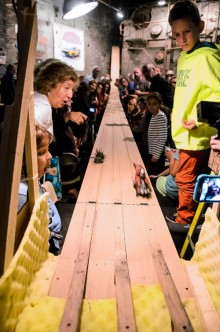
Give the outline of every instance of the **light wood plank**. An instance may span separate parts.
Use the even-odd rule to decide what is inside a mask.
[[[186,269],[192,288],[193,292],[196,302],[199,314],[204,327],[205,327],[205,331],[210,332],[216,332],[220,331],[220,320],[209,294],[207,288],[201,275],[198,267],[194,264],[190,262],[185,262],[186,264]]]
[[[33,94],[33,90],[30,97],[30,102],[28,114],[28,118],[26,131],[25,144],[25,155],[26,159],[25,161],[27,173],[28,185],[28,200],[30,211],[31,213],[37,199],[39,196],[38,174],[37,157],[36,134],[35,129],[34,107]],[[32,87],[33,85],[33,81],[31,85]]]
[[[141,212],[141,208],[135,205],[124,205],[123,208],[124,228],[125,232],[126,249],[129,272],[131,283],[132,284],[154,285],[159,283],[158,277],[156,272],[155,267],[150,248],[149,243],[146,238],[145,223]],[[148,206],[143,207],[148,211]]]
[[[25,136],[28,112],[30,101],[30,93],[34,66],[35,58],[35,53],[37,41],[37,24],[36,10],[35,6],[30,9],[26,18],[25,33],[23,36],[23,46],[20,50],[19,59],[18,84],[17,83],[14,105],[9,112],[6,108],[0,153],[1,157],[0,170],[0,204],[1,218],[0,247],[1,251],[0,262],[0,275],[2,275],[12,259],[14,252],[14,248],[16,224],[16,219],[18,200],[18,195],[20,179]]]
[[[62,252],[59,258],[59,263],[55,272],[54,277],[51,284],[49,295],[57,297],[67,297],[71,282],[72,276],[75,266],[76,261],[80,250],[82,239],[82,231],[86,221],[88,220],[93,222],[95,214],[95,204],[85,204],[77,203],[75,207],[74,211],[68,230],[62,250]]]
[[[88,263],[89,259],[93,228],[93,218],[91,218],[89,213],[85,214],[79,250],[77,254],[74,270],[72,275],[71,282],[65,306],[64,311],[60,325],[59,331],[77,331],[81,307],[85,285],[86,280]],[[92,205],[91,209],[95,208]]]
[[[175,331],[178,332],[190,331],[190,332],[194,331],[191,323],[187,313],[184,307],[169,270],[166,263],[163,253],[159,248],[159,244],[158,246],[152,249],[152,253],[154,260],[155,265],[160,283],[167,305]]]
[[[158,206],[149,205],[147,210],[144,205],[140,207],[142,211],[142,217],[145,222],[147,238],[148,243],[149,242],[150,246],[154,246],[156,243],[156,248],[161,249],[165,258],[167,265],[172,277],[176,287],[179,293],[181,298],[188,298],[193,297],[189,283],[188,277],[185,273],[174,244],[171,237],[168,227],[164,218],[162,212]],[[158,248],[158,242],[160,247]]]
[[[124,230],[124,225],[122,209],[120,206],[115,206],[114,212],[115,226],[115,272],[116,294],[117,305],[118,319],[118,331],[136,331],[136,327],[134,313],[131,291],[130,279],[127,262],[127,258],[125,241]]]
[[[112,204],[96,204],[96,212],[94,226],[94,230],[92,240],[89,264],[88,269],[86,290],[85,294],[85,298],[91,300],[104,299],[115,298],[115,290],[114,271],[115,267],[114,260],[115,251],[114,224],[114,210]]]

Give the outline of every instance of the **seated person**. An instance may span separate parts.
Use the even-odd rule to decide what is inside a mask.
[[[53,138],[52,134],[43,127],[36,125],[36,133],[37,153],[38,175],[39,181],[45,173],[46,169],[50,164],[50,161],[52,157],[48,149],[49,145]],[[63,238],[60,234],[61,224],[61,219],[56,207],[53,201],[48,197],[49,208],[48,209],[49,223],[48,227],[50,232],[49,243],[50,241],[50,246],[49,251],[57,255],[60,248],[58,239],[59,240]],[[18,213],[24,205],[28,199],[28,185],[26,179],[22,179],[20,185],[19,190],[19,194]],[[44,194],[45,190],[39,182],[39,195]]]
[[[171,149],[165,151],[165,155],[166,157],[169,161],[169,168],[168,168],[159,174],[157,175],[150,175],[150,178],[156,179],[156,187],[160,194],[164,197],[168,196],[169,197],[174,200],[178,200],[178,188],[176,184],[175,177],[176,174],[179,168],[179,163],[178,150]]]

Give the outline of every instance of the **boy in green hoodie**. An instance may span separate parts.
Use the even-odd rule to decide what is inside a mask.
[[[181,0],[176,3],[169,12],[169,23],[172,29],[172,33],[178,45],[183,50],[180,55],[177,66],[177,80],[171,121],[172,131],[172,137],[179,152],[180,167],[176,175],[176,182],[179,189],[178,199],[179,201],[178,205],[177,216],[166,216],[167,221],[184,224],[191,223],[198,205],[193,200],[193,194],[196,178],[200,174],[208,171],[208,161],[210,149],[210,140],[211,136],[216,134],[216,130],[204,123],[198,122],[197,113],[197,104],[202,101],[211,101],[220,102],[220,50],[219,46],[209,42],[200,42],[200,34],[204,28],[204,23],[201,19],[199,11],[195,3],[189,0]]]

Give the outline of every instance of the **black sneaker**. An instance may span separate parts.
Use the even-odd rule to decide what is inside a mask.
[[[167,214],[165,217],[166,221],[173,223],[176,223],[176,219],[177,213],[173,213],[175,214]]]

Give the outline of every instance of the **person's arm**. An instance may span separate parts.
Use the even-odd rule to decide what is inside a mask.
[[[150,178],[155,179],[161,176],[166,176],[170,174],[169,168],[165,169],[164,171],[157,175],[149,175]]]
[[[84,123],[87,118],[88,117],[84,114],[80,112],[67,112],[64,117],[65,122],[71,121],[77,123],[79,125]]]
[[[180,161],[178,159],[174,159],[171,167],[170,168],[170,174],[174,177],[175,177],[177,172],[178,172],[180,164]]]
[[[178,172],[180,162],[179,159],[178,160],[176,156],[175,158],[175,154],[179,152],[173,149],[169,150],[171,151],[166,151],[165,156],[166,154],[166,156],[169,161],[169,172],[173,177],[176,176],[177,170]]]

